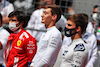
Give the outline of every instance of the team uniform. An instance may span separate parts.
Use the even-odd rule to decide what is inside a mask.
[[[10,34],[9,32],[2,27],[0,27],[0,42],[2,43],[3,49],[0,49],[0,64],[1,66],[4,62],[4,56],[3,58],[5,48],[8,38]]]
[[[67,47],[63,53],[62,58],[62,62],[60,67],[67,67],[65,66],[70,67],[85,67],[86,64],[88,60],[88,49],[84,41],[80,38],[78,39],[73,40],[73,41],[69,47]]]
[[[86,44],[87,44],[89,53],[88,54],[88,62],[86,66],[87,67],[94,67],[94,65],[97,59],[97,42],[96,38],[94,34],[91,34],[87,32],[83,35],[82,36],[83,40],[85,40]]]
[[[47,32],[42,34],[42,35],[39,42],[37,52],[35,56],[32,61],[31,66],[36,67],[50,67],[54,65],[56,61],[58,54],[62,44],[62,37],[60,32],[54,25],[53,27],[47,28]]]
[[[82,39],[86,42],[88,49],[89,53],[88,51],[88,62],[86,66],[84,67],[94,67],[95,62],[97,58],[97,44],[95,35],[87,32],[86,33],[82,35]],[[68,49],[66,48],[69,47],[72,41],[71,42],[71,37],[66,37],[65,35],[63,42],[62,48],[62,52],[63,54],[64,50]]]
[[[13,4],[12,4],[9,2],[5,0],[2,0],[0,4],[0,14],[1,12],[2,16],[7,15],[13,11],[14,11],[14,9]]]
[[[46,24],[41,23],[42,19],[41,15],[42,15],[44,9],[43,8],[41,9],[35,10],[32,14],[27,26],[27,28],[31,28],[41,30],[46,30],[45,25]],[[56,26],[59,30],[59,28],[63,30],[64,30],[64,26],[65,27],[67,22],[66,18],[62,15],[60,19],[56,24]],[[35,31],[27,30],[27,32],[28,32],[34,37],[35,37],[37,41],[39,41],[41,36],[44,32],[39,31]]]
[[[37,49],[36,45],[36,41],[35,38],[34,38],[28,33],[23,29],[19,30],[18,29],[19,33],[15,34],[16,33],[11,33],[11,35],[9,36],[7,44],[5,48],[5,61],[6,67],[28,67],[28,63],[31,62],[35,54]]]
[[[90,33],[94,33],[95,29],[95,23],[93,24],[90,22],[89,21],[86,31]],[[97,42],[99,40],[100,42],[100,26],[98,27],[97,28],[96,36]],[[97,46],[99,47],[97,47],[99,51],[100,49],[99,43]]]

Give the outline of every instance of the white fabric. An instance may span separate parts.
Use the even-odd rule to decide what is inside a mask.
[[[70,47],[67,47],[64,51],[62,55],[62,62],[60,67],[67,67],[65,66],[70,67],[84,67],[86,64],[88,60],[88,49],[84,41],[80,38],[78,39],[76,39],[72,41],[71,45],[68,46]],[[82,49],[81,50],[81,48],[82,48]]]
[[[37,52],[35,56],[32,61],[31,66],[36,67],[46,67],[54,65],[56,61],[58,54],[62,44],[62,38],[61,34],[58,29],[54,26],[49,28],[48,28],[46,33],[43,33],[40,39],[38,46]]]
[[[83,40],[87,43],[88,51],[89,49],[88,58],[88,62],[86,66],[87,67],[94,67],[95,62],[97,58],[97,43],[95,35],[87,32],[83,35],[82,36]],[[62,48],[62,52],[64,52],[65,48],[66,49],[69,45],[70,47],[71,39],[70,37],[66,37],[65,35],[63,42]]]
[[[0,3],[0,11],[2,15],[2,16],[7,15],[13,11],[14,11],[14,9],[13,4],[12,4],[9,2],[5,0],[1,0],[3,1]]]
[[[85,33],[82,37],[84,41],[86,41],[89,51],[88,56],[88,62],[86,66],[84,67],[94,67],[94,65],[97,59],[97,42],[96,38],[94,34],[91,34],[87,32],[88,33]]]
[[[8,38],[9,34],[10,36],[9,32],[2,27],[0,27],[0,42],[2,43],[3,47],[3,49],[0,49],[0,64],[3,64],[4,62],[4,56],[3,58],[5,48]]]
[[[86,31],[90,33],[94,33],[94,28],[91,22],[89,22],[87,27],[86,30]],[[97,40],[100,40],[100,31],[99,33],[97,30],[96,35]]]
[[[96,33],[97,39],[98,40],[100,40],[100,32],[98,32]]]
[[[41,24],[42,17],[41,16],[43,12],[44,9],[43,8],[41,9],[35,10],[32,14],[27,26],[27,28],[31,28],[41,30],[46,30],[45,26],[42,22]],[[62,15],[60,20],[56,23],[56,26],[59,30],[60,26],[64,31],[64,27],[65,27],[67,22],[66,18]],[[45,32],[41,32],[28,30],[26,31],[29,32],[32,36],[36,38],[36,39],[38,42],[40,38],[42,34],[43,33]]]
[[[86,30],[86,31],[90,33],[94,33],[94,30],[92,22],[88,22],[88,24]]]

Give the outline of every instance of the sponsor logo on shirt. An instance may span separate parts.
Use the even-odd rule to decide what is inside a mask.
[[[17,46],[20,46],[21,44],[21,40],[18,40],[17,42]]]
[[[81,43],[79,44],[77,44],[74,49],[74,51],[84,51],[85,49],[84,45]]]

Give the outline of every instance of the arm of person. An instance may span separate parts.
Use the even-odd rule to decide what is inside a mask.
[[[87,67],[94,67],[94,65],[97,59],[97,43],[96,38],[93,38],[94,42],[93,40],[92,45],[93,43],[92,48],[92,52],[89,60],[86,66]]]
[[[62,40],[60,36],[58,35],[60,34],[56,34],[52,36],[51,35],[48,45],[47,50],[46,50],[44,55],[42,59],[38,62],[34,63],[36,65],[32,67],[47,67],[52,60],[55,60],[53,58],[57,55],[57,51],[58,53],[61,47]]]
[[[84,48],[86,47],[82,44],[80,44],[82,45],[78,44],[79,46],[76,45],[76,47],[74,49],[73,62],[72,60],[71,67],[85,67],[86,64],[88,60],[88,53],[87,48]],[[80,50],[80,48],[81,48],[81,49]]]
[[[25,45],[26,54],[28,58],[28,63],[30,64],[32,60],[36,53],[37,49],[36,41],[35,38],[28,38],[30,39],[26,39],[24,43]]]
[[[5,32],[1,34],[0,41],[0,49],[4,49],[6,45],[8,38],[9,35],[11,35],[7,32]]]

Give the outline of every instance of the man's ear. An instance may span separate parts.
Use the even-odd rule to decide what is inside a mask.
[[[57,14],[54,14],[52,17],[53,20],[56,20],[57,18]]]
[[[77,28],[77,32],[78,32],[82,29],[81,28],[79,25]]]

